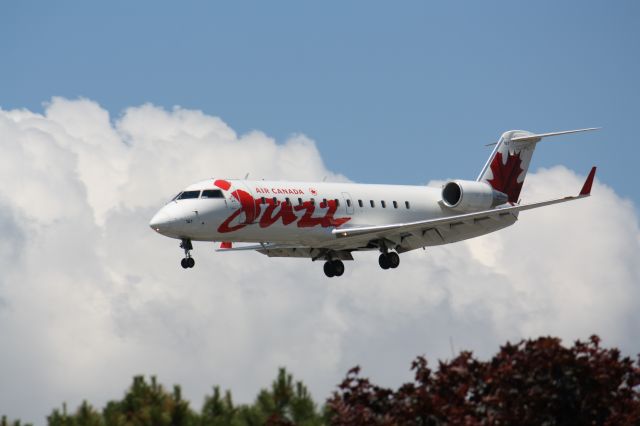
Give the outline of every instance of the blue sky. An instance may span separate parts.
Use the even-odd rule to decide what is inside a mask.
[[[474,178],[490,151],[482,146],[495,140],[502,131],[515,128],[548,131],[603,125],[599,134],[565,137],[538,150],[532,168],[562,164],[585,174],[592,163],[600,166],[599,177],[622,195],[640,202],[640,193],[634,175],[637,148],[635,127],[640,113],[640,5],[636,2],[407,2],[226,2],[37,2],[25,1],[6,4],[0,18],[0,52],[4,64],[0,69],[0,106],[5,109],[23,107],[38,111],[51,96],[86,97],[96,101],[117,117],[124,108],[148,102],[169,108],[178,105],[219,116],[240,133],[258,128],[281,141],[293,133],[303,133],[315,140],[329,168],[360,182],[418,183],[451,177]]]

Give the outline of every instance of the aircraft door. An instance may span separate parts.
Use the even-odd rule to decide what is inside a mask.
[[[343,199],[343,203],[345,207],[345,211],[347,215],[352,215],[354,212],[354,208],[353,201],[349,193],[344,192],[342,193]]]

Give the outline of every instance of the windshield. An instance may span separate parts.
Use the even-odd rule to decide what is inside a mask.
[[[208,190],[203,190],[202,193],[201,198],[224,198],[224,196],[221,190],[217,189],[211,190],[212,189]]]
[[[184,191],[179,195],[177,199],[181,200],[184,199],[192,199],[199,198],[200,194],[200,191]]]

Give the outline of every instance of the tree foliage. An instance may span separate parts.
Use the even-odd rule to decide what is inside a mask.
[[[226,391],[223,395],[218,386],[214,387],[212,395],[206,396],[200,414],[190,408],[189,402],[183,399],[180,386],[174,386],[172,392],[167,391],[153,376],[148,382],[143,376],[134,377],[133,382],[121,400],[110,401],[100,413],[85,401],[74,413],[68,413],[65,403],[61,409],[55,409],[47,418],[49,426],[141,426],[145,425],[162,426],[253,426],[262,425],[285,426],[296,425],[313,426],[325,424],[322,417],[305,385],[301,382],[294,382],[292,375],[281,368],[270,389],[262,389],[253,404],[234,405],[230,391]],[[19,422],[10,425],[3,417],[3,426],[20,426]]]
[[[276,379],[272,384],[271,389],[262,389],[253,404],[234,407],[229,390],[222,398],[219,387],[215,387],[213,395],[206,398],[201,414],[202,425],[212,426],[225,425],[265,425],[282,426],[297,425],[312,426],[324,424],[321,416],[316,410],[316,406],[305,385],[301,382],[294,382],[292,375],[288,374],[284,368],[280,368]]]
[[[356,425],[437,425],[445,424],[486,425],[587,425],[640,425],[640,361],[621,356],[618,350],[601,348],[599,337],[592,336],[588,342],[577,341],[571,348],[564,347],[558,338],[544,337],[503,346],[495,356],[487,361],[479,361],[469,352],[462,352],[451,361],[440,361],[436,371],[430,370],[424,357],[419,357],[412,363],[415,379],[394,390],[378,386],[361,376],[359,367],[351,369],[320,412],[305,385],[281,368],[270,387],[261,390],[252,404],[234,404],[230,390],[223,392],[216,385],[212,394],[206,396],[200,412],[196,412],[182,396],[181,388],[176,385],[169,392],[154,378],[136,377],[121,399],[110,401],[100,412],[85,401],[74,412],[68,412],[66,405],[52,411],[47,418],[49,426],[140,426],[144,425],[207,426],[290,426],[294,425],[313,426],[328,424],[347,426]],[[20,422],[1,417],[0,426],[21,426]]]
[[[600,424],[623,425],[640,424],[640,361],[633,362],[630,358],[621,358],[618,349],[601,349],[599,337],[593,336],[585,343],[578,341],[570,348],[563,347],[557,338],[544,337],[503,346],[497,355],[487,362],[477,361],[470,352],[463,352],[450,362],[440,362],[436,373],[428,368],[426,358],[418,357],[412,364],[415,380],[402,386],[396,391],[374,385],[367,378],[361,378],[359,368],[352,369],[327,404],[331,412],[331,423],[337,425],[376,424],[380,425],[499,424],[566,425]]]
[[[9,421],[7,417],[5,416],[1,416],[0,419],[0,426],[22,426],[22,424],[20,420]],[[30,424],[26,424],[23,426],[33,426]]]

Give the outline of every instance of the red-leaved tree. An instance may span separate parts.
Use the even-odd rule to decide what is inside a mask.
[[[621,357],[618,350],[601,348],[598,336],[592,336],[587,343],[578,341],[570,348],[562,347],[560,339],[545,337],[503,346],[497,355],[487,362],[476,360],[470,352],[463,352],[450,362],[440,362],[436,373],[429,369],[425,357],[418,358],[411,364],[416,376],[414,382],[405,384],[395,391],[372,384],[368,379],[360,377],[358,367],[350,370],[345,379],[327,403],[331,416],[331,423],[337,425],[438,425],[442,424],[559,425],[636,425],[640,424],[640,359],[634,363],[629,357]]]

